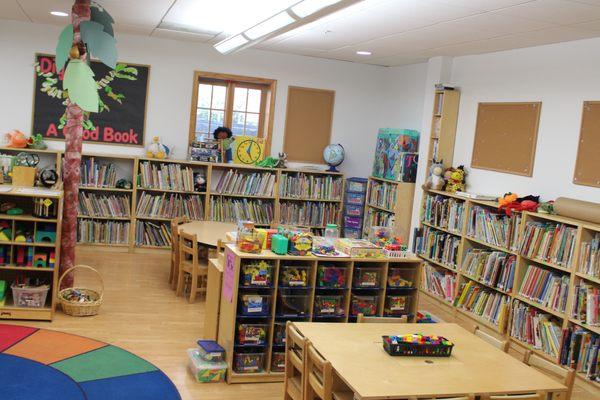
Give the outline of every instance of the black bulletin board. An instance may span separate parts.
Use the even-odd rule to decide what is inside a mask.
[[[103,89],[99,89],[100,99],[110,108],[97,114],[91,113],[90,120],[94,126],[94,130],[84,130],[84,142],[137,146],[144,146],[146,107],[150,66],[146,65],[126,64],[137,69],[137,80],[113,78],[110,84],[113,98]],[[56,80],[52,87],[62,91],[62,75],[57,74],[53,55],[36,54],[36,66],[43,75],[34,70],[35,83],[34,88],[34,98],[31,134],[42,134],[45,140],[65,140],[60,124],[60,119],[65,111],[64,99],[49,96],[47,92],[42,91],[44,83],[48,86],[48,77],[51,81]],[[98,81],[114,73],[111,69],[98,61],[91,61],[90,65],[95,75],[94,80]],[[118,94],[124,96],[119,104],[113,97]]]

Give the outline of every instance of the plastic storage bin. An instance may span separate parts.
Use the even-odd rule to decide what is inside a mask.
[[[310,266],[284,265],[280,267],[279,286],[288,287],[303,288],[308,286],[308,278]]]
[[[339,317],[344,316],[344,307],[343,303],[344,297],[343,295],[317,295],[314,300],[315,304],[314,309],[315,315],[321,317]]]
[[[308,295],[300,294],[292,294],[281,292],[279,295],[279,300],[277,312],[278,315],[287,316],[308,316],[309,312],[309,306],[310,298]]]
[[[362,225],[362,220],[360,217],[348,216],[344,216],[344,226],[351,228],[358,229],[360,229]]]
[[[237,345],[250,345],[261,346],[266,344],[267,338],[268,324],[263,324],[242,323],[238,324]]]
[[[261,352],[236,352],[234,355],[234,359],[233,368],[235,372],[240,373],[256,373],[263,372],[264,368],[264,363],[265,353]]]
[[[285,370],[285,352],[273,352],[271,362],[271,369],[270,367],[271,372],[284,372]]]
[[[284,322],[275,322],[274,325],[273,344],[276,345],[285,345],[286,337],[286,323]]]
[[[318,265],[317,272],[317,286],[321,288],[345,288],[347,280],[348,268],[334,265]]]
[[[208,361],[203,359],[198,349],[188,349],[187,351],[189,359],[189,368],[195,379],[199,382],[222,382],[224,381],[227,368],[226,362],[222,361]]]
[[[240,303],[241,314],[247,316],[265,316],[269,315],[270,307],[271,295],[253,294],[244,294],[240,296]]]
[[[345,207],[345,215],[355,217],[362,217],[364,210],[363,206],[350,204],[346,204]]]
[[[385,302],[385,314],[388,316],[398,316],[408,314],[410,310],[411,297],[402,295],[387,295]]]
[[[345,227],[344,230],[344,235],[346,238],[355,239],[359,239],[361,236],[361,230],[357,229],[349,228]]]
[[[270,287],[272,284],[272,276],[273,266],[262,260],[243,265],[241,266],[241,285],[247,287]]]
[[[368,180],[365,178],[363,178],[352,177],[347,179],[346,184],[346,188],[348,192],[355,192],[362,193],[366,192],[367,188]]]
[[[365,316],[373,316],[377,315],[377,311],[379,299],[379,296],[362,296],[352,295],[351,302],[351,314],[354,315],[362,314]]]
[[[49,285],[42,285],[38,287],[19,287],[13,283],[11,286],[13,296],[14,306],[18,307],[37,308],[43,308],[46,302],[46,298],[50,287]]]
[[[381,269],[376,267],[355,267],[353,277],[353,288],[379,288],[380,282]]]
[[[365,194],[363,193],[358,193],[348,192],[347,194],[346,203],[349,204],[359,205],[363,205],[365,200]]]
[[[387,285],[391,288],[410,288],[414,287],[414,283],[415,270],[400,267],[396,267],[390,266],[388,270]]]
[[[203,339],[197,341],[199,354],[204,360],[217,362],[220,361],[224,361],[224,357],[225,351],[216,341],[212,340],[201,340]]]

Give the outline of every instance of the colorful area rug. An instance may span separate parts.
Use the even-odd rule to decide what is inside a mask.
[[[163,372],[147,361],[123,349],[106,343],[83,337],[55,331],[19,326],[0,324],[0,398],[4,400],[52,399],[71,400],[125,400],[177,400],[181,398],[175,386]]]

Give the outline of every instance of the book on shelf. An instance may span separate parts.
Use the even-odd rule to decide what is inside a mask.
[[[235,169],[230,169],[222,174],[215,188],[214,193],[219,194],[231,194],[255,196],[262,196],[269,197],[274,195],[274,191],[276,179],[276,174],[272,172],[255,172],[239,171]]]
[[[130,199],[129,195],[103,194],[83,192],[79,192],[78,209],[78,214],[83,216],[98,217],[130,217]]]
[[[117,176],[116,167],[114,163],[98,163],[95,159],[95,157],[88,157],[81,161],[80,181],[80,185],[84,187],[112,188],[116,188]]]
[[[427,292],[435,296],[451,302],[453,301],[456,295],[455,291],[456,275],[450,271],[446,270],[441,271],[437,269],[429,263],[424,263],[423,269],[422,288]]]
[[[317,227],[324,227],[328,224],[332,223],[337,224],[341,210],[337,203],[296,202],[282,201],[280,204],[280,223],[287,225],[295,225]]]
[[[580,283],[574,286],[572,307],[571,308],[571,316],[575,319],[590,326],[600,326],[600,310],[599,306],[600,298],[600,287],[581,281]]]
[[[323,175],[317,175],[301,173],[292,174],[284,171],[281,175],[279,185],[279,193],[281,197],[301,198],[306,199],[331,200],[341,200],[342,196],[343,179],[341,176]]]
[[[158,223],[147,221],[136,221],[136,229],[135,244],[139,246],[149,246],[166,247],[171,246],[171,234],[169,225],[166,223]]]
[[[600,336],[582,328],[576,327],[571,327],[563,331],[564,341],[561,347],[560,364],[569,367],[582,374],[586,379],[600,383]]]
[[[478,284],[471,280],[462,284],[457,296],[454,301],[454,305],[475,315],[479,316],[497,326],[503,327],[506,325],[508,313],[508,306],[510,302],[509,296],[500,293],[484,287]]]
[[[393,227],[395,219],[395,214],[375,209],[369,209],[366,215],[365,226],[363,230],[365,232],[367,232],[368,228],[372,226],[380,226]]]
[[[372,205],[390,210],[394,209],[396,205],[397,195],[397,191],[398,185],[393,183],[374,181],[376,180],[370,180],[369,197],[369,204]]]
[[[212,221],[231,222],[236,222],[240,220],[249,220],[261,225],[267,225],[272,223],[274,219],[274,211],[273,202],[269,201],[256,200],[252,199],[238,199],[215,197],[211,197],[210,202],[210,218]]]
[[[471,277],[488,285],[509,293],[512,293],[517,257],[514,255],[499,251],[493,251],[481,249],[468,249],[461,267],[463,272]]]
[[[166,218],[170,219],[184,216],[194,220],[200,220],[204,219],[204,208],[202,200],[204,196],[196,195],[166,193],[155,195],[147,192],[143,192],[139,198],[136,209],[137,216],[144,217],[149,217]]]
[[[459,237],[425,226],[415,238],[417,253],[433,260],[438,261],[453,268],[456,268],[458,264],[458,251],[460,243],[460,237]]]
[[[178,163],[164,163],[158,164],[154,162],[144,161],[139,162],[138,187],[146,189],[155,189],[192,192],[197,191],[194,186],[196,174],[200,174],[204,175],[204,171],[195,171],[189,166],[183,166]]]
[[[574,254],[577,229],[563,224],[559,224],[551,222],[541,222],[529,221],[526,224],[524,233],[519,248],[520,253],[527,257],[545,261],[564,267],[569,268],[572,264]]]
[[[520,295],[553,310],[560,312],[565,312],[567,300],[570,279],[569,275],[550,271],[541,267],[534,265],[528,265],[519,290]]]
[[[579,272],[596,278],[600,278],[600,232],[597,232],[590,241],[583,241],[581,244],[580,253]]]
[[[458,233],[462,230],[462,223],[464,215],[464,211],[465,207],[464,202],[446,196],[426,194],[425,199],[423,213],[423,221],[425,222],[450,231]]]
[[[467,235],[481,241],[513,251],[517,249],[519,236],[518,234],[521,218],[521,214],[515,213],[510,216],[477,205],[470,208],[467,226]]]
[[[83,219],[78,222],[77,233],[77,242],[83,244],[128,244],[129,241],[130,222],[112,221],[96,221],[88,219]]]
[[[498,200],[498,196],[490,195],[486,195],[461,191],[457,191],[456,190],[455,195],[462,197],[468,198],[469,199],[487,201],[496,201]]]
[[[549,356],[558,360],[563,334],[560,323],[550,315],[542,312],[535,308],[518,300],[514,300],[512,304],[510,331],[510,336],[522,342],[531,346],[535,349],[540,350]]]

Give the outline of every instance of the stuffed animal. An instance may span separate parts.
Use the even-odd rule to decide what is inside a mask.
[[[35,134],[30,137],[27,142],[27,146],[30,148],[38,150],[43,150],[47,149],[47,145],[46,144],[43,140],[43,138],[41,134]]]
[[[547,202],[543,202],[538,204],[538,207],[537,212],[545,214],[555,214],[554,209],[554,201],[549,201]]]
[[[194,173],[194,191],[198,192],[202,192],[206,190],[206,180],[203,172],[196,172],[198,173]]]
[[[443,165],[441,160],[439,161],[433,160],[430,168],[429,175],[424,184],[422,188],[427,189],[440,190],[444,187],[445,181],[442,176],[443,172]]]
[[[466,172],[463,165],[452,169],[449,175],[449,179],[446,183],[444,190],[453,193],[459,191],[465,191],[466,187]]]
[[[5,139],[7,143],[5,147],[19,148],[23,148],[27,147],[28,139],[24,133],[18,130],[13,130],[15,131],[10,132],[5,135]]]
[[[281,152],[279,153],[278,154],[278,159],[277,163],[275,167],[278,168],[287,168],[287,155],[285,152]]]
[[[517,201],[518,195],[514,193],[510,192],[506,193],[505,193],[503,197],[498,199],[499,208],[511,203]]]
[[[170,153],[170,149],[166,145],[162,144],[161,140],[159,136],[154,136],[151,143],[147,146],[146,153],[147,158],[154,158],[163,159],[168,158]]]

